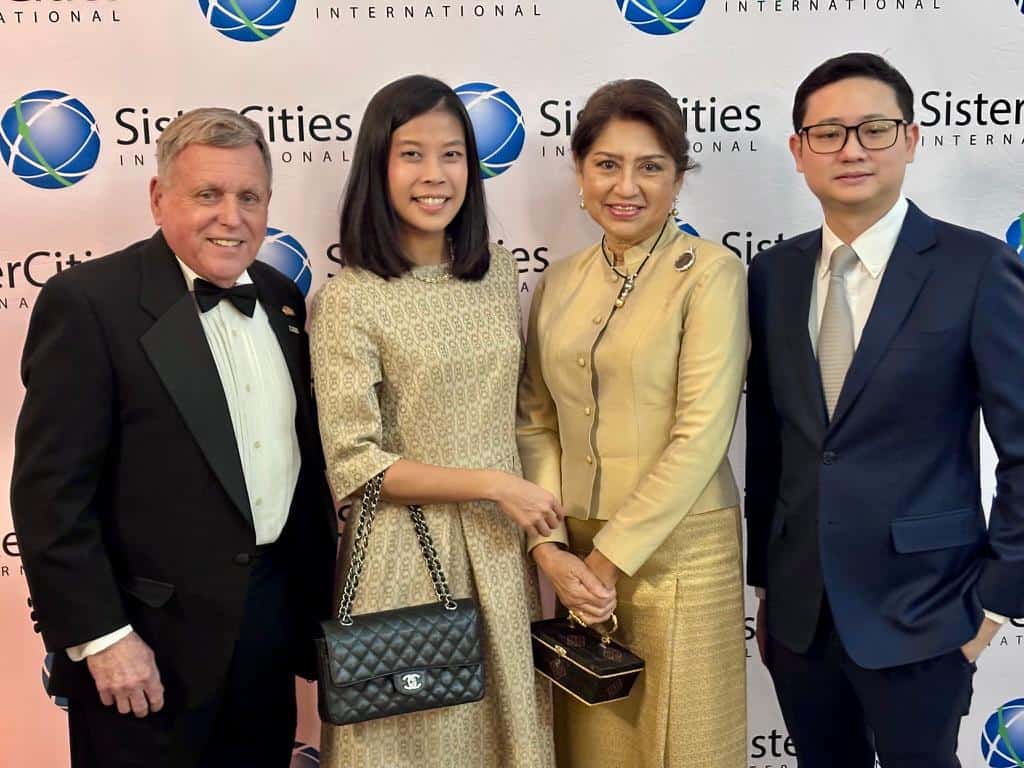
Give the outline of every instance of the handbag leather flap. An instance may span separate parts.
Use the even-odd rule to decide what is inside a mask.
[[[376,678],[387,677],[399,682],[405,677],[406,692],[415,693],[417,680],[412,676],[434,669],[482,664],[482,657],[477,606],[472,598],[456,600],[456,610],[448,610],[439,602],[353,616],[353,625],[345,627],[336,620],[321,623],[323,661],[327,666],[332,684],[339,687],[357,685]]]

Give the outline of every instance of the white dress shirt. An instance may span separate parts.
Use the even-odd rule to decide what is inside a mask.
[[[283,353],[263,307],[257,302],[253,318],[249,318],[225,299],[199,317],[217,369],[227,403],[244,476],[254,523],[256,545],[275,542],[286,523],[301,464],[300,450],[295,430],[296,400],[291,378]],[[70,659],[77,661],[106,649],[133,631],[129,625],[89,642],[67,649]],[[179,259],[178,263],[191,292],[197,275]],[[236,286],[253,283],[246,271],[236,280]]]

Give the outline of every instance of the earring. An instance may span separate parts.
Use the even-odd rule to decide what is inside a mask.
[[[674,218],[678,217],[679,213],[677,206],[677,200],[674,200],[672,209],[670,211],[670,215]]]
[[[582,211],[586,209],[582,188],[581,187],[578,193],[579,201],[579,207]]]

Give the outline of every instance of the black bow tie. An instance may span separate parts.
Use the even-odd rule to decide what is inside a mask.
[[[201,278],[195,278],[194,283],[194,290],[196,301],[201,311],[205,313],[216,306],[221,299],[227,299],[241,312],[251,318],[254,314],[259,292],[254,284],[238,285],[225,289]]]

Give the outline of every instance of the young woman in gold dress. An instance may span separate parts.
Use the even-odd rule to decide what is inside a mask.
[[[341,215],[341,243],[346,266],[320,290],[313,313],[311,347],[320,425],[330,482],[337,499],[357,493],[368,480],[384,470],[383,503],[376,516],[354,614],[431,602],[436,597],[404,504],[422,503],[440,559],[455,597],[474,596],[482,616],[487,694],[481,702],[322,729],[322,764],[334,768],[423,768],[448,766],[549,768],[553,763],[549,689],[533,671],[528,623],[538,615],[537,582],[524,554],[524,530],[546,535],[559,523],[561,508],[553,494],[521,478],[515,439],[515,401],[522,356],[516,262],[506,250],[489,246],[484,199],[472,127],[465,109],[453,91],[438,80],[414,75],[386,86],[369,102],[360,132]],[[353,524],[344,538],[339,577],[348,572]]]

